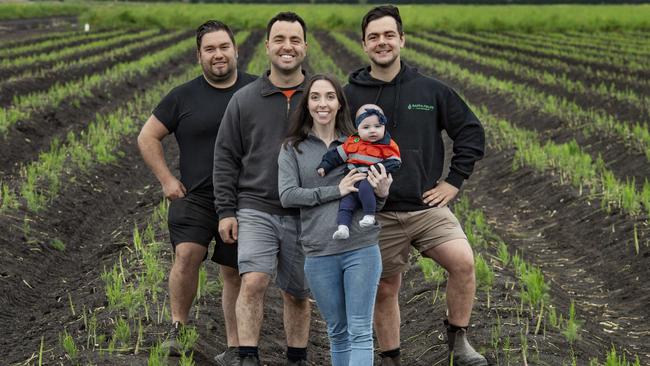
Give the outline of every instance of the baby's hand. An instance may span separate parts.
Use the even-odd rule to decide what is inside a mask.
[[[326,176],[325,175],[325,173],[324,168],[319,168],[317,171],[318,174],[322,177]]]

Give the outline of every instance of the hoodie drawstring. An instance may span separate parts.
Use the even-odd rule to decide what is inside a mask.
[[[402,77],[402,71],[397,76],[395,82],[396,86],[394,102],[393,108],[392,123],[392,127],[397,127],[398,123],[399,109],[400,94]],[[378,104],[380,98],[384,88],[384,85],[381,85],[373,103],[374,104]]]
[[[399,106],[401,94],[401,84],[405,74],[407,80],[417,75],[417,69],[409,67],[405,64],[401,62],[401,68],[394,80],[390,82],[386,82],[375,79],[370,75],[370,66],[360,69],[350,74],[349,81],[352,84],[371,87],[379,87],[379,89],[374,100],[374,104],[378,104],[384,89],[386,85],[395,85],[395,92],[393,108],[391,116],[386,115],[392,119],[392,127],[397,127],[399,122]]]
[[[380,97],[382,93],[383,89],[383,87],[385,86],[381,85],[374,101],[373,104],[377,105]]]
[[[398,123],[399,109],[400,93],[402,77],[401,78],[402,73],[399,73],[397,77],[396,84],[396,92],[393,111],[394,109],[393,120],[393,128],[397,127]]]

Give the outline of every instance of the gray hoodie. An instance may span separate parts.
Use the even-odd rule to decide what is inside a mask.
[[[343,165],[336,168],[323,177],[317,175],[317,168],[328,148],[322,140],[310,134],[298,147],[303,153],[299,153],[291,146],[281,148],[278,158],[279,171],[278,176],[278,185],[281,203],[285,207],[300,208],[301,228],[300,240],[306,256],[322,256],[336,254],[358,249],[378,243],[380,226],[376,224],[369,228],[361,228],[357,222],[363,217],[363,212],[359,209],[354,214],[349,238],[345,240],[332,240],[332,235],[337,229],[336,219],[341,196],[338,185],[347,172]],[[332,147],[342,144],[347,137],[342,135],[339,140],[332,143]],[[377,198],[377,210],[381,209],[386,200]]]
[[[221,123],[215,145],[214,155],[213,176],[215,207],[220,218],[233,217],[237,209],[246,208],[254,209],[276,215],[298,215],[298,210],[283,208],[280,203],[277,188],[277,158],[280,146],[287,133],[290,113],[297,105],[304,89],[305,81],[296,87],[296,92],[290,98],[284,95],[283,90],[270,83],[267,70],[260,78],[237,91],[230,100]]]

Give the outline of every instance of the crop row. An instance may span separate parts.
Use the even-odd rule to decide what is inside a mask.
[[[600,200],[603,207],[610,211],[612,207],[618,208],[631,215],[636,216],[644,214],[650,216],[650,184],[646,179],[641,190],[637,191],[635,182],[628,180],[624,182],[616,178],[614,174],[606,168],[602,160],[593,160],[590,155],[582,151],[575,141],[560,144],[556,144],[548,141],[542,144],[537,133],[515,127],[507,120],[498,118],[490,114],[485,108],[481,108],[481,116],[489,136],[491,144],[501,150],[506,149],[515,149],[513,168],[528,166],[542,173],[551,172],[557,173],[562,183],[570,183],[582,194],[584,188],[589,188],[590,192],[588,198]]]
[[[615,71],[597,68],[552,57],[548,57],[542,52],[532,47],[524,48],[519,47],[515,44],[504,47],[503,43],[486,39],[480,36],[467,33],[450,32],[449,35],[458,39],[477,43],[481,45],[488,46],[490,50],[496,54],[501,54],[511,56],[517,58],[522,61],[526,61],[524,57],[538,56],[544,60],[540,66],[545,68],[550,67],[559,69],[567,72],[575,70],[583,75],[594,77],[608,83],[613,83],[620,82],[631,85],[640,85],[644,88],[650,86],[647,80],[641,79],[626,72],[620,71]]]
[[[27,40],[20,43],[15,47],[7,47],[1,50],[0,51],[0,57],[9,57],[18,55],[24,53],[32,53],[41,51],[45,49],[54,48],[59,48],[74,44],[76,45],[80,42],[91,41],[99,39],[108,38],[122,34],[126,32],[126,30],[121,30],[108,30],[92,33],[66,32],[64,35],[55,37],[49,37],[41,41],[37,41]]]
[[[127,32],[126,30],[121,30],[107,30],[94,33],[81,33],[77,32],[71,33],[64,37],[47,38],[40,42],[32,42],[28,40],[23,42],[18,47],[5,48],[0,51],[0,57],[11,57],[15,58],[22,57],[26,54],[32,54],[50,49],[60,49],[64,47],[77,46],[86,42],[105,39],[121,35]]]
[[[72,132],[68,133],[64,144],[55,138],[51,144],[49,150],[41,153],[36,161],[30,163],[20,169],[20,178],[14,191],[9,189],[6,183],[2,186],[3,200],[2,210],[20,205],[15,192],[21,196],[30,211],[38,211],[44,208],[53,198],[57,197],[62,186],[62,178],[67,171],[73,171],[77,169],[86,170],[95,164],[99,163],[103,164],[112,162],[120,155],[114,151],[125,135],[136,132],[142,119],[161,96],[180,81],[187,80],[197,72],[194,66],[180,76],[154,86],[146,93],[137,95],[127,104],[108,115],[96,117],[95,121],[89,124],[86,130],[76,135]],[[186,41],[170,49],[179,48],[178,52],[188,52],[191,48],[191,44]],[[158,63],[168,62],[169,58],[164,53]]]
[[[64,143],[54,139],[49,150],[41,153],[37,160],[21,168],[21,176],[16,188],[12,191],[6,183],[0,183],[0,191],[2,198],[0,210],[18,207],[18,194],[25,202],[28,209],[32,211],[38,211],[44,208],[51,200],[57,196],[62,186],[61,179],[65,172],[79,169],[86,170],[97,163],[104,164],[114,161],[120,155],[114,151],[124,136],[133,133],[138,129],[140,121],[146,119],[151,107],[172,87],[192,78],[198,71],[194,64],[179,76],[173,77],[150,88],[144,93],[139,93],[125,105],[104,116],[97,115],[95,121],[89,124],[86,130],[76,135],[72,132],[68,133]],[[188,52],[192,49],[192,39],[188,39],[160,52],[146,56],[137,61],[140,65],[139,72],[144,73],[153,66],[163,64],[180,54]],[[248,36],[250,32],[238,32],[236,40],[242,43]]]
[[[67,324],[60,336],[60,347],[68,359],[74,363],[80,363],[84,358],[93,360],[98,356],[106,360],[126,354],[137,355],[148,351],[147,365],[167,365],[170,350],[162,348],[159,329],[171,321],[164,286],[166,257],[163,243],[169,204],[165,199],[157,205],[140,230],[136,222],[127,243],[127,250],[121,252],[117,261],[109,269],[105,267],[101,275],[106,298],[107,307],[92,309],[83,308],[81,315],[76,313],[73,299],[69,296],[70,311],[75,320]],[[223,287],[220,279],[208,280],[208,274],[205,266],[200,266],[197,293],[193,308],[194,315],[198,318],[202,308],[207,308],[206,295],[217,297]],[[179,342],[188,353],[178,360],[179,365],[195,365],[192,350],[199,337],[196,327],[188,326],[181,331]],[[70,333],[68,329],[80,322],[84,324],[79,331]],[[44,357],[43,345],[39,353],[39,359]]]
[[[606,99],[614,99],[620,102],[628,103],[650,115],[650,96],[640,95],[633,90],[617,88],[616,84],[588,84],[560,69],[556,71],[546,71],[554,66],[552,60],[545,58],[538,58],[510,51],[498,51],[470,42],[429,34],[426,39],[415,36],[408,37],[408,41],[417,45],[421,45],[433,51],[465,58],[476,63],[494,67],[502,71],[512,73],[517,76],[531,80],[542,85],[557,86],[563,88],[568,94],[579,93],[590,93]]]
[[[108,47],[128,41],[145,39],[159,32],[156,28],[135,33],[123,34],[108,39],[91,42],[86,44],[63,48],[57,51],[25,56],[9,59],[3,59],[0,63],[0,68],[10,68],[25,67],[33,65],[37,66],[45,63],[54,61],[77,54]]]
[[[185,32],[179,31],[174,31],[151,36],[143,40],[136,40],[121,47],[117,48],[91,56],[69,61],[60,61],[50,67],[25,71],[24,73],[10,77],[0,84],[0,85],[18,82],[20,81],[45,77],[64,70],[83,67],[89,65],[100,62],[110,61],[122,56],[128,55],[137,50],[148,47],[152,45],[165,42],[171,40]]]
[[[346,74],[338,67],[330,57],[325,54],[322,48],[317,39],[314,36],[309,42],[309,64],[311,68],[319,73],[326,73],[335,76],[338,80],[343,81],[347,78]]]
[[[490,309],[490,291],[494,285],[496,272],[505,278],[509,278],[514,274],[517,286],[505,283],[503,290],[512,293],[512,298],[519,297],[519,305],[514,310],[516,317],[510,317],[520,329],[519,350],[521,354],[519,363],[526,365],[530,362],[539,363],[539,345],[534,337],[542,331],[543,339],[547,339],[547,332],[556,332],[562,334],[569,348],[568,352],[569,360],[562,361],[576,365],[578,360],[574,347],[581,338],[583,320],[577,319],[574,301],[562,306],[568,310],[568,314],[562,314],[558,311],[559,307],[553,304],[551,297],[552,287],[546,280],[542,269],[526,261],[518,250],[514,250],[494,232],[483,212],[477,209],[472,209],[468,197],[462,196],[453,206],[454,212],[461,222],[475,253],[480,252],[484,254],[475,254],[475,263],[477,290],[487,292],[487,308]],[[506,295],[505,300],[499,299],[502,305],[493,309],[497,316],[491,330],[490,345],[494,351],[497,364],[511,364],[513,356],[510,337],[503,330],[504,326],[499,315],[513,311],[503,304],[510,297]],[[621,357],[612,344],[611,350],[605,352],[605,366],[639,366],[640,362],[637,356],[632,364],[627,362],[625,352]],[[589,366],[602,365],[596,357],[589,359]],[[530,352],[532,346],[535,352]]]
[[[557,308],[551,303],[550,287],[546,281],[540,268],[532,265],[524,260],[520,253],[516,251],[512,256],[507,244],[497,235],[493,232],[482,211],[471,209],[468,197],[462,197],[453,205],[454,212],[461,222],[475,253],[475,266],[477,290],[486,292],[487,296],[486,307],[490,309],[490,291],[494,285],[496,272],[507,279],[513,276],[505,270],[511,266],[515,276],[514,281],[518,286],[519,291],[515,291],[515,285],[508,286],[507,281],[502,288],[508,293],[512,293],[511,298],[519,298],[519,306],[514,307],[516,322],[515,326],[519,328],[520,336],[521,361],[525,364],[530,360],[528,342],[529,337],[538,335],[541,329],[545,332],[546,326],[558,329],[575,327],[577,323],[574,317],[568,317],[567,321],[562,321],[563,317],[557,313]],[[505,306],[493,309],[497,315],[497,321],[492,327],[491,345],[494,350],[498,364],[500,352],[506,364],[510,362],[510,338],[504,333],[498,314],[504,314],[513,310]],[[571,343],[576,340],[577,336],[573,334],[566,339]],[[529,324],[533,324],[533,330],[529,329]],[[579,333],[577,328],[574,333]]]
[[[648,67],[647,58],[640,60],[626,60],[618,55],[611,54],[607,55],[594,53],[589,53],[584,51],[578,52],[558,48],[546,47],[542,47],[533,41],[516,40],[501,33],[490,33],[484,32],[477,36],[487,41],[517,48],[526,51],[530,51],[550,57],[564,59],[573,62],[590,64],[592,68],[602,68],[606,69],[613,68],[617,69],[622,73],[629,72],[629,73],[647,70]],[[603,59],[610,58],[607,60]]]
[[[640,45],[637,43],[627,44],[621,39],[615,42],[600,42],[597,38],[584,35],[581,37],[570,36],[566,34],[558,33],[546,34],[543,36],[535,34],[530,34],[511,32],[506,32],[505,35],[517,39],[522,39],[536,42],[539,46],[564,47],[580,52],[584,49],[588,51],[609,54],[614,54],[618,53],[621,56],[626,57],[630,56],[637,57],[646,57],[650,56],[650,44]]]
[[[648,33],[632,32],[598,32],[592,33],[580,32],[573,30],[562,33],[568,37],[572,37],[580,39],[584,38],[588,38],[592,39],[596,42],[607,45],[618,44],[643,47],[647,47]]]
[[[77,35],[80,32],[77,30],[67,30],[63,31],[50,31],[46,33],[42,33],[35,35],[29,36],[25,38],[20,38],[4,42],[4,49],[9,50],[18,47],[23,47],[26,42],[33,44],[64,38]]]
[[[264,71],[268,70],[269,66],[268,56],[266,54],[266,48],[264,42],[260,42],[256,47],[251,59],[248,64],[247,71],[248,72],[254,75],[261,75]]]
[[[25,96],[19,96],[14,99],[14,103],[10,107],[0,109],[0,133],[5,134],[8,128],[20,120],[26,120],[36,111],[45,107],[55,107],[64,100],[72,104],[77,103],[83,98],[92,96],[93,89],[99,87],[105,87],[110,84],[130,79],[138,75],[144,75],[147,71],[183,54],[192,44],[193,39],[187,39],[175,45],[160,51],[143,57],[139,60],[117,64],[101,73],[85,77],[81,80],[73,81],[63,84],[57,84],[46,91],[32,93]]]
[[[569,55],[573,56],[578,55],[585,61],[594,62],[604,62],[608,64],[625,67],[630,63],[647,66],[648,62],[648,54],[643,52],[639,53],[639,48],[630,49],[630,47],[614,49],[603,48],[593,49],[594,43],[589,39],[585,39],[581,41],[566,41],[545,37],[547,36],[534,35],[510,32],[500,33],[497,35],[488,34],[483,32],[477,34],[489,39],[500,40],[509,45],[515,44],[520,45],[524,45],[547,51],[556,52],[557,55],[565,56]]]

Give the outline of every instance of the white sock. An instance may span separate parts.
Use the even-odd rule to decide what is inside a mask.
[[[359,221],[359,225],[363,228],[373,226],[375,223],[375,215],[364,215],[364,217]]]
[[[349,237],[349,230],[348,226],[344,225],[339,225],[337,231],[333,234],[332,238],[336,240],[341,240],[350,238]]]

